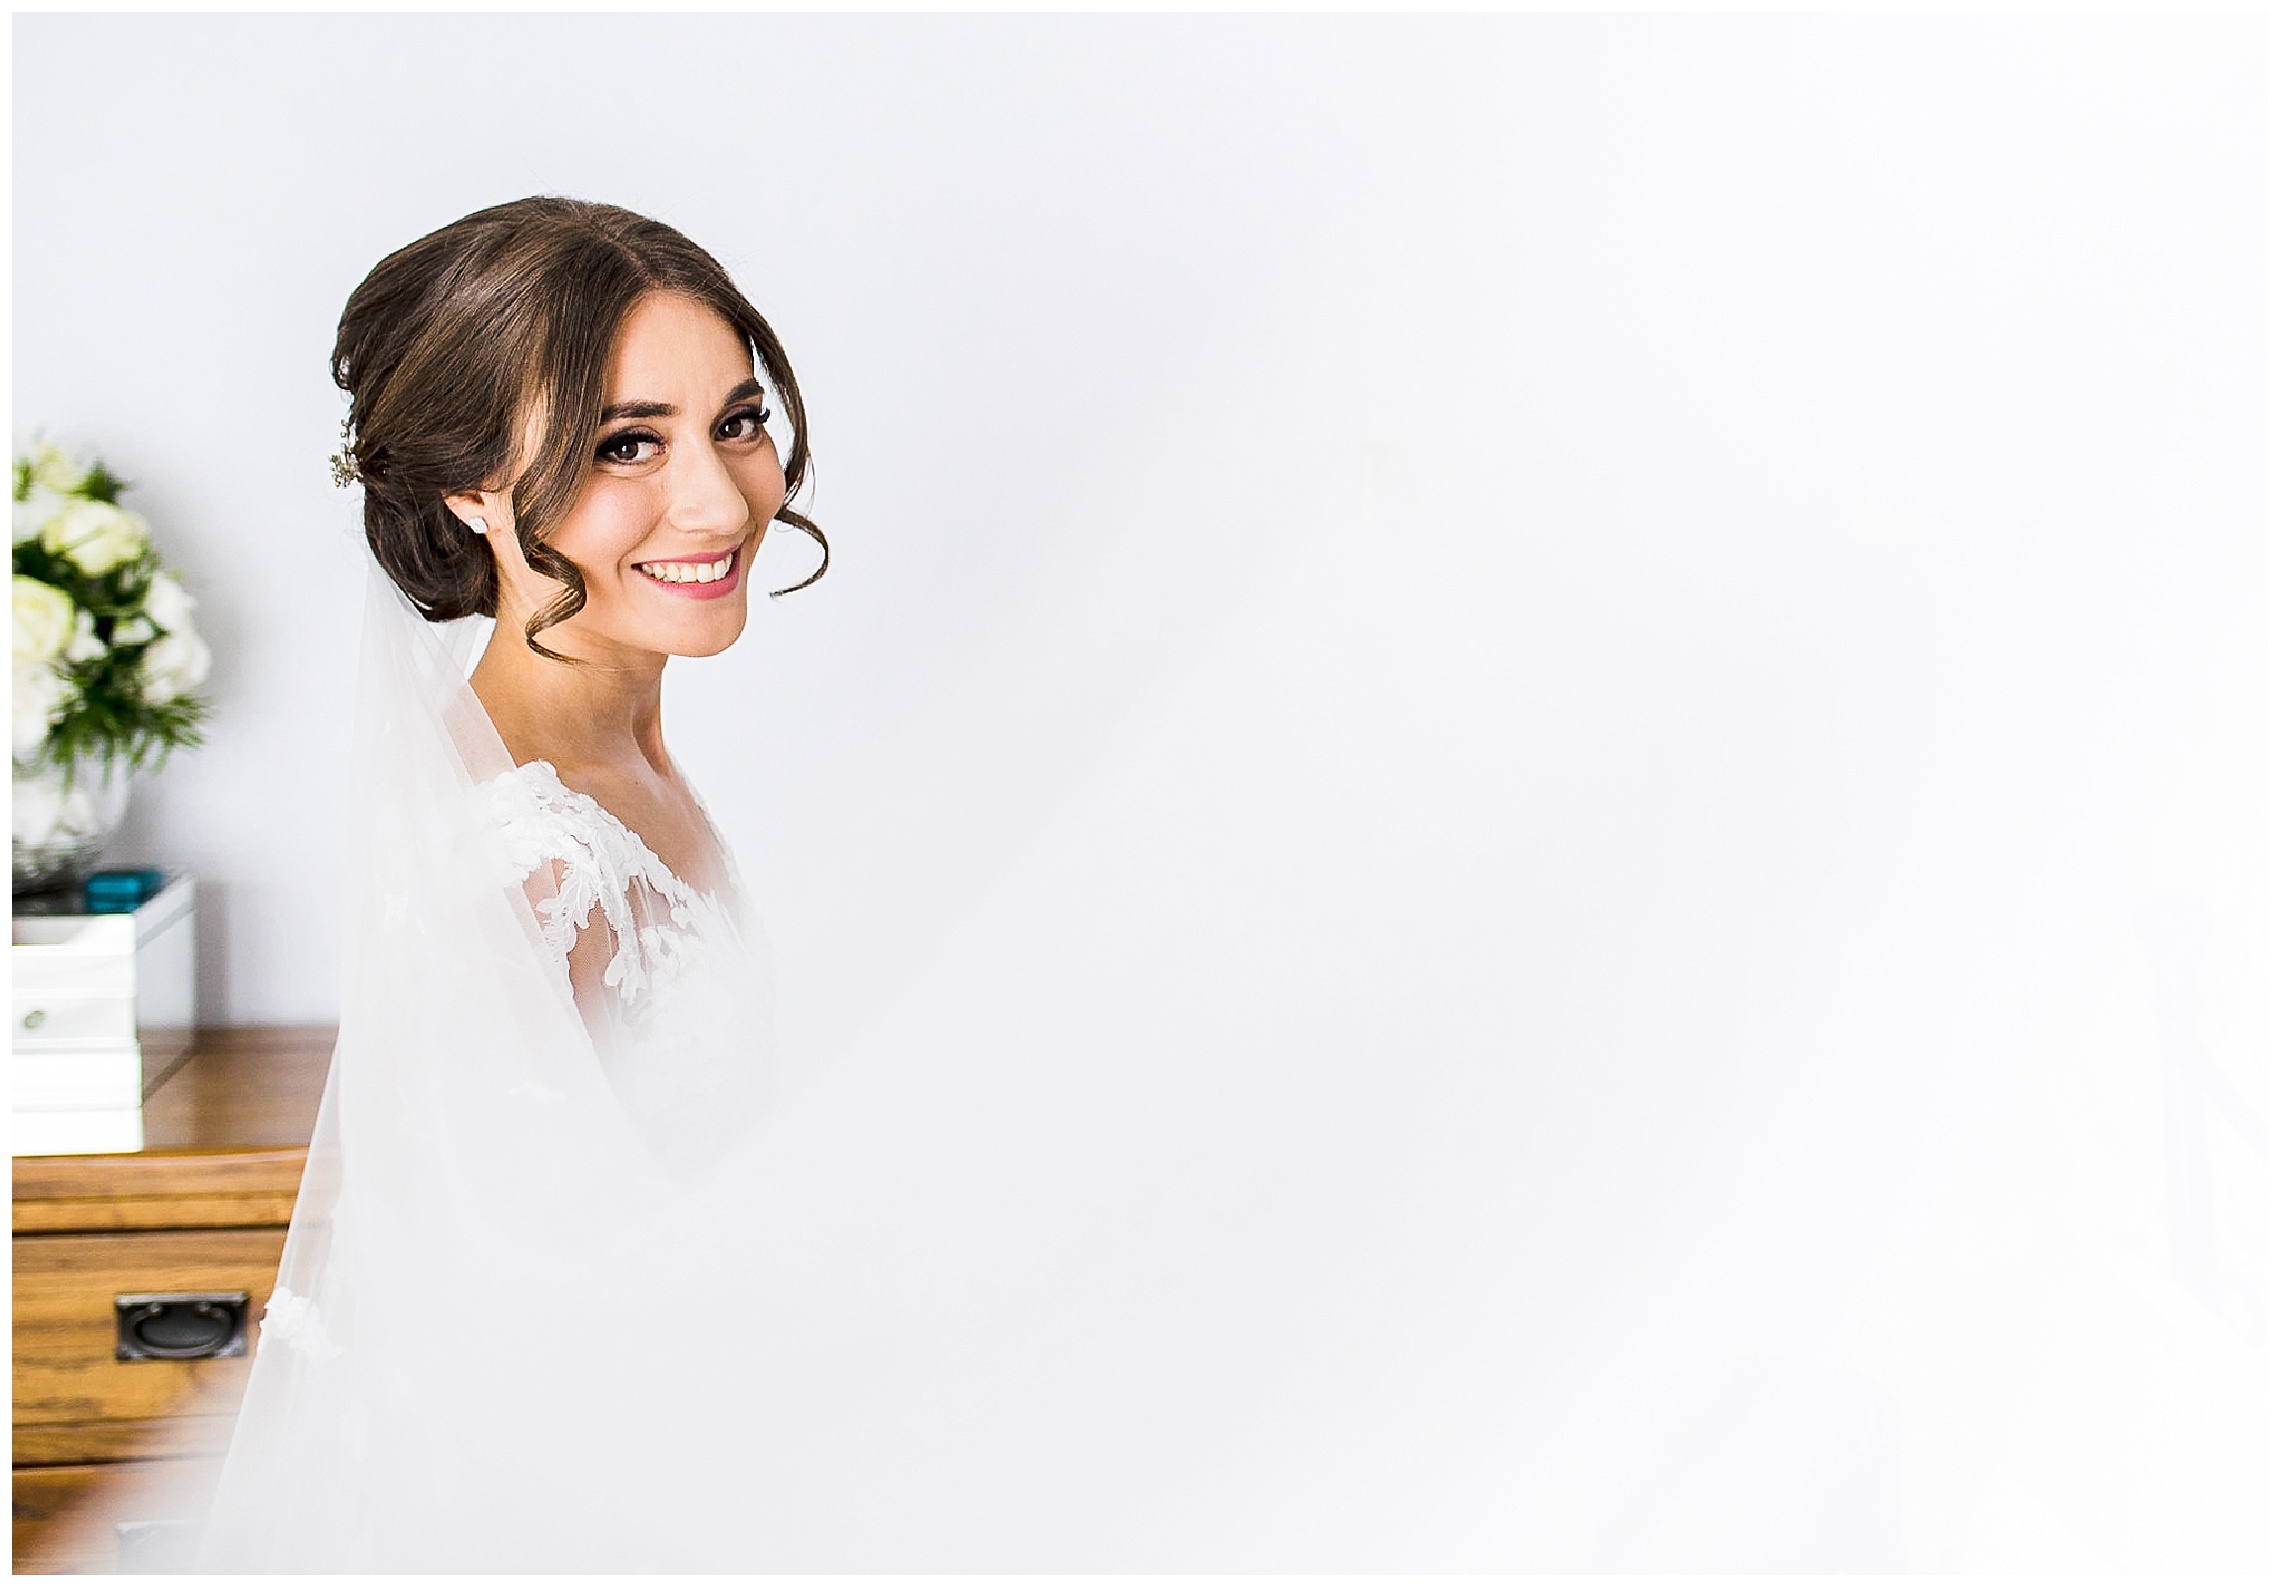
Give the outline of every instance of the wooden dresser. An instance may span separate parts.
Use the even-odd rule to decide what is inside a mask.
[[[13,1559],[16,1572],[112,1571],[120,1567],[117,1523],[176,1519],[137,1511],[153,1492],[218,1476],[301,1177],[336,1033],[328,1026],[230,1028],[201,1032],[192,1053],[145,1104],[145,1149],[135,1153],[13,1158]]]

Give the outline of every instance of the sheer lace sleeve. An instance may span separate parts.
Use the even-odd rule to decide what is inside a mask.
[[[764,959],[748,936],[735,895],[696,891],[679,879],[639,837],[591,797],[566,787],[551,764],[533,760],[484,785],[489,814],[501,836],[507,883],[520,883],[545,943],[561,966],[605,1072],[636,1122],[659,1143],[702,1143],[752,1115],[763,1083],[773,995]]]
[[[533,760],[488,785],[491,813],[504,839],[510,866],[530,897],[548,945],[563,956],[577,991],[589,994],[594,988],[576,986],[581,961],[600,961],[599,986],[630,1003],[670,971],[694,923],[695,897],[639,838],[589,796],[566,788],[549,762]],[[581,952],[580,933],[593,925],[599,913],[607,938]]]

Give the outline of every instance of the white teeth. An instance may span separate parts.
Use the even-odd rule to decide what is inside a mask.
[[[712,583],[725,578],[733,565],[734,557],[732,553],[711,563],[699,564],[682,562],[635,565],[638,571],[660,582],[681,583]]]

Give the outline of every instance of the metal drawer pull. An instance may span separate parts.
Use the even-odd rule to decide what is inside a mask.
[[[117,1329],[116,1359],[120,1361],[210,1359],[243,1356],[247,1349],[248,1291],[213,1293],[119,1295],[114,1300]]]
[[[26,1013],[21,1022],[24,1029],[29,1030],[36,1030],[40,1028],[46,1023],[47,1015],[45,1010],[36,1008]]]

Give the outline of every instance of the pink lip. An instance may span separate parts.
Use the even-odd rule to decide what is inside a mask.
[[[740,586],[743,567],[743,545],[730,552],[732,564],[727,576],[708,584],[673,584],[651,579],[637,571],[633,574],[652,588],[666,595],[695,600],[709,600],[721,598],[733,592]],[[644,559],[644,565],[708,563],[718,560],[719,553],[703,556]]]

